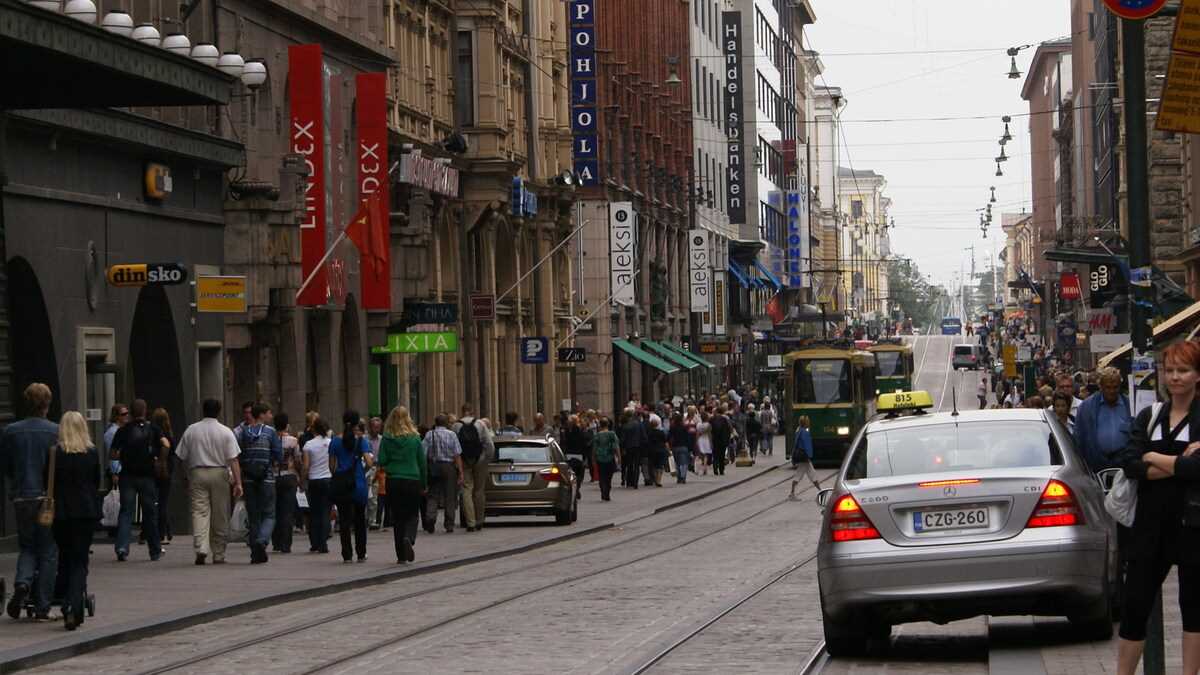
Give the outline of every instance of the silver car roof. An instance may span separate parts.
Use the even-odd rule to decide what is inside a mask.
[[[519,442],[525,444],[539,444],[549,445],[553,440],[548,436],[526,435],[520,435],[496,434],[493,440],[494,444],[507,444]]]

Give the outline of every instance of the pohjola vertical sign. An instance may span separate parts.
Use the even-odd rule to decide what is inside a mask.
[[[597,107],[595,38],[595,0],[570,0],[570,50],[571,120],[573,140],[573,166],[582,186],[595,185],[599,183],[596,121]]]

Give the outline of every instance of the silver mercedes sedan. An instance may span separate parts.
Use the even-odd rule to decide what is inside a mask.
[[[983,615],[1065,616],[1091,639],[1107,639],[1112,634],[1110,589],[1114,588],[1117,568],[1115,527],[1103,507],[1103,489],[1075,450],[1070,435],[1049,411],[1014,409],[902,415],[896,409],[868,423],[854,441],[834,486],[819,495],[824,514],[818,551],[819,585],[827,650],[832,656],[860,654],[872,639],[887,639],[893,625],[919,621],[947,622]]]

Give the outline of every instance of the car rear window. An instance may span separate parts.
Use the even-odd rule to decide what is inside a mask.
[[[855,450],[847,474],[847,479],[854,479],[931,474],[965,470],[1060,465],[1064,462],[1062,453],[1049,425],[1043,421],[1027,420],[937,424],[871,431],[863,436]]]
[[[971,346],[967,345],[963,345],[959,346],[954,346],[954,355],[971,355],[973,350]]]
[[[511,443],[509,444],[498,444],[496,448],[497,456],[497,461],[511,461],[515,463],[546,463],[550,462],[549,454],[550,450],[547,445],[536,443]]]

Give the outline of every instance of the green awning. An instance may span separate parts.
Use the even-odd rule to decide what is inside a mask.
[[[635,360],[655,368],[666,374],[680,373],[680,369],[658,357],[643,350],[624,339],[613,339],[613,345]]]
[[[687,370],[691,370],[700,367],[700,364],[690,359],[688,359],[659,343],[648,339],[643,339],[639,346],[646,348],[662,357],[668,361],[677,365]]]
[[[693,361],[699,365],[714,370],[717,366],[706,359],[700,356],[675,345],[671,343],[660,343],[665,347],[685,358]]]

